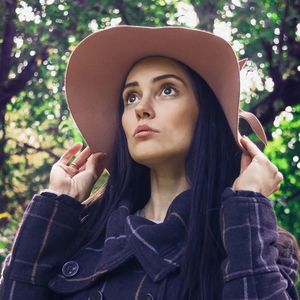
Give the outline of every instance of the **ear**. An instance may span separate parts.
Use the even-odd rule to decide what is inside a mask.
[[[243,59],[238,61],[239,65],[239,69],[242,70],[243,66],[244,66],[248,59],[249,58],[245,58]]]

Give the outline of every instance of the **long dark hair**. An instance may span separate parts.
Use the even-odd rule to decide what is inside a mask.
[[[231,186],[239,174],[242,150],[237,145],[221,107],[214,93],[203,78],[186,65],[180,64],[186,69],[192,80],[195,87],[199,104],[199,116],[195,127],[193,139],[186,161],[186,175],[191,185],[191,210],[189,226],[189,233],[184,264],[181,273],[183,280],[180,298],[197,300],[208,299],[219,299],[222,288],[222,281],[220,264],[226,255],[222,242],[219,224],[219,214],[221,194],[226,187]],[[119,114],[119,122],[115,146],[113,152],[113,162],[111,172],[105,185],[84,202],[86,207],[82,215],[82,227],[78,239],[68,254],[83,246],[93,243],[104,232],[107,219],[110,214],[118,205],[121,198],[126,195],[132,199],[134,208],[139,209],[143,207],[150,197],[150,169],[134,161],[129,154],[126,137],[121,124],[121,118],[123,111],[123,101],[120,101]]]

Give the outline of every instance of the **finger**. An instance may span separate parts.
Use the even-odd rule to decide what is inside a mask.
[[[285,178],[284,177],[282,173],[278,171],[275,176],[279,181],[281,181]]]
[[[86,168],[86,163],[85,163],[79,168],[79,172],[84,171]]]
[[[280,189],[281,184],[279,182],[274,188],[270,194],[268,195],[266,196],[268,196],[274,193]]]
[[[76,163],[79,168],[85,163],[91,154],[91,150],[89,146],[87,146],[76,158],[73,162]]]
[[[87,170],[93,173],[98,178],[101,174],[103,171],[105,167],[105,162],[106,154],[104,153],[97,153],[90,156],[86,163],[86,170]]]
[[[68,163],[73,156],[82,148],[83,144],[81,143],[77,143],[73,145],[61,156],[61,158],[59,160],[60,163],[64,164],[68,164]]]
[[[249,153],[251,156],[252,157],[256,156],[254,155],[258,155],[262,154],[261,150],[257,147],[258,146],[247,137],[245,135],[245,137],[243,136],[240,141],[242,142],[246,149]]]
[[[59,162],[58,162],[54,165],[56,165],[62,169],[63,169],[65,173],[71,176],[73,176],[77,174],[78,172],[78,170],[74,168],[72,168],[66,165]]]
[[[78,171],[78,167],[76,164],[76,166],[73,164],[71,164],[66,167],[71,168],[75,171]]]

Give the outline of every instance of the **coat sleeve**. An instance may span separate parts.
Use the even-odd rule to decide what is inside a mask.
[[[14,241],[13,246],[11,251],[4,261],[0,281],[0,299],[20,300],[23,299],[41,299],[45,300],[60,299],[55,295],[47,287],[50,278],[55,274],[55,270],[61,263],[66,250],[76,235],[80,227],[80,216],[83,206],[79,201],[67,195],[63,194],[59,196],[49,193],[43,193],[41,194],[35,194],[26,209]]]
[[[290,299],[294,300],[299,299],[298,293],[296,287],[297,280],[298,262],[295,250],[292,246],[288,247],[284,256],[280,253],[276,245],[276,242],[279,235],[277,228],[277,221],[272,202],[266,197],[260,193],[252,191],[243,190],[233,191],[229,186],[223,191],[221,199],[220,224],[223,244],[227,255],[222,262],[221,267],[223,279],[223,284],[222,299],[270,299],[275,300]]]

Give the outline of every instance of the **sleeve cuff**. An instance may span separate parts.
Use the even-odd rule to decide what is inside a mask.
[[[62,193],[56,191],[52,189],[44,189],[40,191],[39,194],[45,193],[49,193],[54,194],[58,196],[62,194]]]
[[[53,200],[58,201],[63,205],[67,205],[67,206],[76,210],[82,210],[84,206],[80,201],[66,194],[59,194],[59,195],[54,193],[45,191],[41,191],[40,194],[35,194],[32,201],[48,201],[53,202]],[[40,197],[35,197],[38,196]]]
[[[269,206],[273,207],[274,205],[273,203],[270,199],[259,192],[257,192],[249,190],[238,190],[234,191],[231,187],[226,187],[222,193],[221,196],[221,202],[223,203],[227,201],[236,201],[237,198],[242,201],[247,202],[259,201]]]

